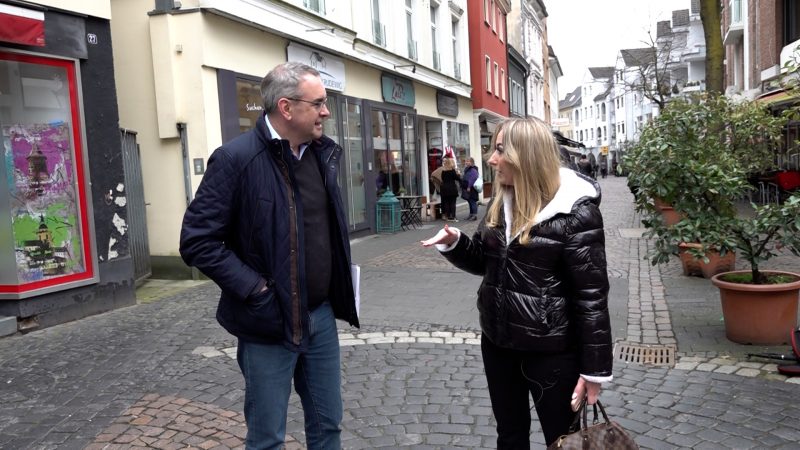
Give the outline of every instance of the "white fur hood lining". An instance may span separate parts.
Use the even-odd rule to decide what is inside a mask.
[[[592,183],[580,177],[572,170],[565,168],[560,168],[560,186],[554,197],[535,217],[533,225],[540,223],[562,213],[567,214],[571,212],[573,207],[577,201],[584,197],[595,198],[599,197],[599,192]],[[506,239],[507,244],[511,242],[511,220],[513,216],[512,208],[513,196],[513,191],[506,191],[503,198],[504,206],[504,211]]]

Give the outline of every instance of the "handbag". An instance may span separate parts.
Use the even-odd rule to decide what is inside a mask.
[[[472,187],[476,192],[481,193],[483,189],[483,181],[480,176],[477,177]]]
[[[588,406],[585,399],[576,415],[570,429],[577,431],[561,436],[546,449],[551,450],[561,449],[568,450],[608,449],[619,450],[639,450],[638,446],[633,439],[618,423],[610,421],[599,399],[595,404],[593,422],[590,427],[587,422]],[[604,421],[599,423],[597,414],[598,406],[603,417]],[[582,416],[582,424],[580,420]]]

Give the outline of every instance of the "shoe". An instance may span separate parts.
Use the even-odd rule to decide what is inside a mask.
[[[450,220],[451,222],[455,222],[455,223],[459,222],[459,220],[455,218],[451,218]]]
[[[474,215],[467,219],[472,221],[476,221],[478,220],[477,215]]]

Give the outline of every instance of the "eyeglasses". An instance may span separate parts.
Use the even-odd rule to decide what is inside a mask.
[[[311,101],[298,98],[285,97],[289,100],[302,102],[310,104],[312,107],[318,111],[320,111],[323,107],[327,107],[327,98]]]

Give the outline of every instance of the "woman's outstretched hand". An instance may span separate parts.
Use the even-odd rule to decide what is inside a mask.
[[[459,236],[458,232],[452,229],[445,223],[443,230],[442,228],[436,235],[431,238],[421,241],[421,243],[424,247],[428,247],[432,246],[436,244],[443,244],[449,246],[456,242]]]

